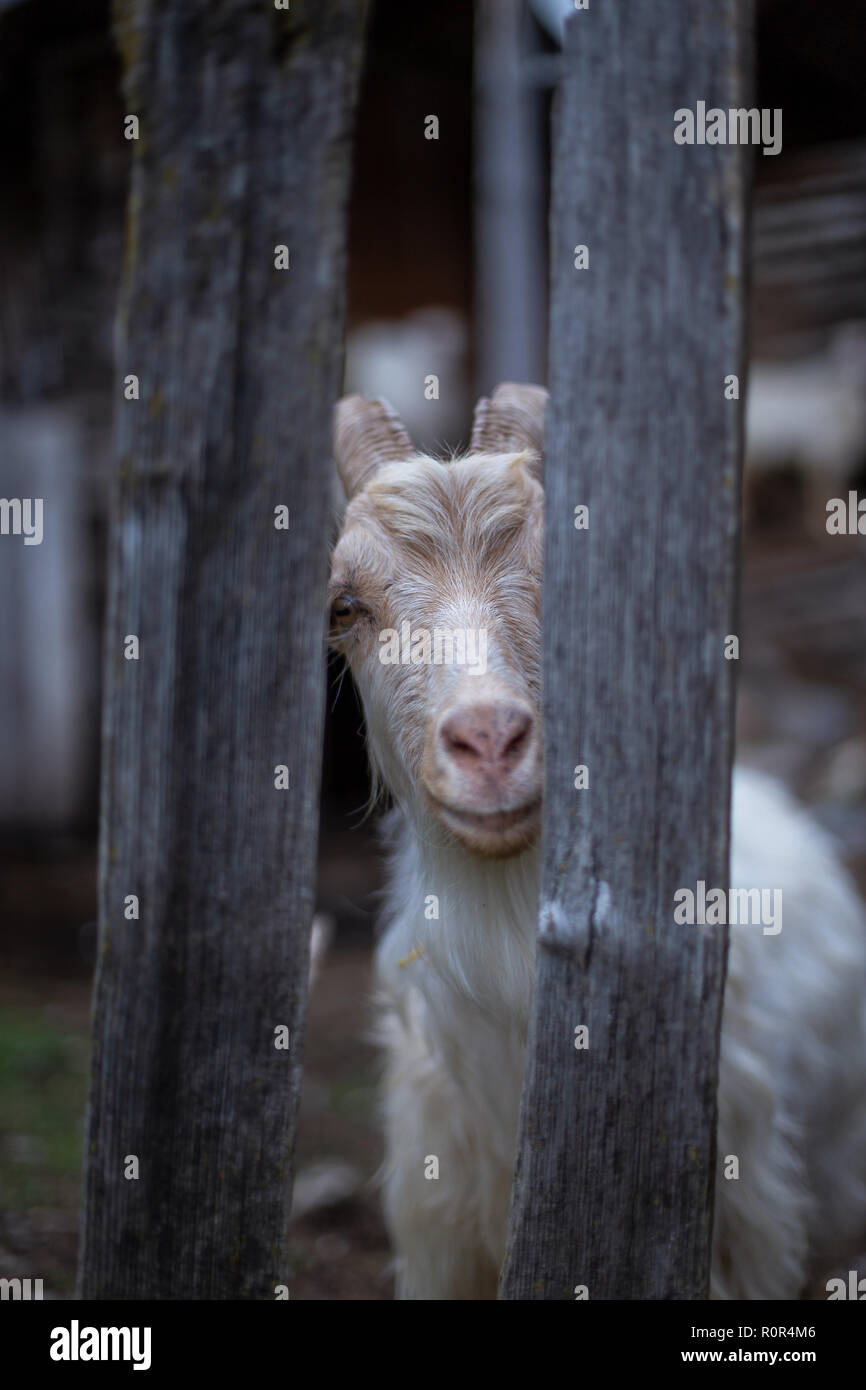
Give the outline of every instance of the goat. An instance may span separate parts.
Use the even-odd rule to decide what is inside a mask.
[[[479,404],[469,453],[446,463],[417,453],[388,403],[348,397],[336,407],[334,452],[348,503],[330,567],[330,643],[346,659],[362,698],[374,784],[391,793],[389,872],[384,929],[375,958],[386,1060],[384,1197],[387,1222],[398,1257],[398,1298],[494,1299],[504,1248],[534,972],[542,782],[540,675],[543,491],[540,473],[546,393],[537,387],[505,385]],[[732,883],[779,885],[785,897],[784,931],[769,937],[749,926],[732,928],[723,1021],[718,1098],[718,1153],[739,1156],[740,1180],[717,1182],[710,1296],[749,1299],[797,1298],[814,1275],[849,1253],[866,1225],[866,925],[856,892],[820,831],[775,782],[737,767],[733,786]],[[430,660],[422,634],[440,628],[487,632],[486,669]],[[393,662],[380,659],[387,630],[410,637]]]

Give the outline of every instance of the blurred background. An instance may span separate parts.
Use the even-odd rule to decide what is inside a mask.
[[[130,156],[108,0],[0,0],[0,475],[0,496],[50,497],[52,522],[40,547],[0,541],[0,1277],[42,1277],[47,1297],[71,1297],[76,1257],[81,1128],[88,1069],[90,988],[96,937],[96,854],[101,652],[114,380],[112,346]],[[756,105],[783,110],[783,152],[755,159],[738,755],[783,777],[839,841],[846,860],[866,890],[866,538],[826,534],[826,501],[866,487],[866,16],[854,0],[758,0]],[[467,442],[474,399],[502,379],[545,380],[549,118],[564,0],[440,0],[434,7],[375,0],[358,121],[350,218],[346,389],[391,398],[419,447],[447,450]],[[369,961],[379,882],[374,820],[361,823],[368,787],[357,700],[332,668],[323,773],[318,903],[334,931],[311,1001],[291,1243],[294,1299],[390,1298],[391,1275],[373,1178],[380,1154],[375,1108],[376,1062],[369,1040]],[[438,377],[438,399],[426,399],[425,378]]]

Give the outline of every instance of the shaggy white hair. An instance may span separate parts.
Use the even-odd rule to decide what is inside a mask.
[[[856,1254],[866,1223],[866,931],[858,897],[821,833],[779,786],[760,774],[738,766],[733,777],[731,886],[771,883],[783,890],[783,931],[768,937],[753,925],[732,926],[723,1020],[719,1084],[718,1159],[711,1293],[716,1299],[795,1299],[813,1276]],[[540,864],[537,847],[503,863],[420,841],[403,816],[393,821],[386,927],[375,962],[387,1018],[381,1030],[386,1047],[386,1212],[401,1262],[399,1293],[404,1298],[494,1298],[504,1244],[533,980]],[[427,921],[418,907],[434,888],[439,897],[439,920]],[[439,1181],[424,1180],[424,1158],[439,1157]],[[727,1154],[739,1159],[738,1180],[722,1177]]]
[[[534,978],[540,868],[537,832],[501,848],[451,833],[430,797],[430,748],[442,711],[466,696],[465,677],[424,666],[384,666],[377,658],[377,632],[411,622],[485,625],[491,637],[491,690],[516,693],[540,715],[540,582],[542,501],[537,451],[501,448],[490,410],[485,418],[497,448],[446,464],[417,457],[386,406],[356,400],[345,403],[335,448],[349,502],[332,565],[332,643],[345,654],[363,697],[373,766],[399,805],[391,815],[387,908],[376,963],[385,1054],[385,1207],[399,1263],[398,1294],[415,1299],[494,1299],[503,1255]],[[785,910],[782,931],[769,936],[753,925],[733,926],[723,1018],[719,1087],[718,1163],[711,1287],[714,1298],[794,1299],[814,1276],[854,1253],[866,1227],[866,921],[857,893],[821,832],[776,784],[753,772],[737,768],[732,791],[732,887],[780,887]],[[740,1161],[736,1181],[722,1176],[727,1154]],[[433,1158],[438,1162],[438,1181],[424,1175]]]

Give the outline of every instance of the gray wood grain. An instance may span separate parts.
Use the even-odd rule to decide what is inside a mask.
[[[723,929],[676,926],[674,892],[698,881],[726,889],[734,665],[723,657],[724,635],[735,631],[742,403],[724,399],[724,376],[737,372],[744,396],[744,230],[748,152],[733,146],[678,146],[673,139],[675,109],[747,105],[750,38],[746,7],[732,0],[673,6],[666,0],[620,0],[575,14],[567,23],[565,74],[556,110],[552,220],[551,401],[546,462],[545,698],[546,792],[538,984],[501,1297],[570,1300],[581,1285],[591,1299],[687,1299],[707,1296],[712,1215],[719,1027],[727,944]],[[572,772],[578,763],[589,766],[590,788],[575,791]],[[590,269],[574,270],[573,247],[589,246]],[[589,504],[589,530],[574,529],[574,506]],[[589,1050],[574,1048],[574,1028],[589,1026]]]
[[[474,151],[475,331],[476,396],[489,394],[499,382],[544,380],[547,324],[546,249],[544,245],[545,198],[543,105],[540,89],[527,80],[530,60],[536,56],[531,18],[525,0],[475,0],[473,147]]]
[[[121,297],[118,376],[139,375],[141,400],[119,400],[106,654],[100,851],[100,935],[79,1290],[83,1298],[268,1299],[287,1276],[287,1234],[313,894],[324,693],[323,611],[329,517],[330,419],[341,378],[345,215],[349,167],[348,136],[359,71],[364,5],[355,0],[294,0],[289,13],[239,0],[119,0],[114,20],[125,67],[125,109],[140,116],[127,226],[127,261]],[[124,660],[123,638],[140,636],[140,660]],[[124,920],[124,898],[139,895],[140,920]],[[278,243],[290,247],[290,271],[273,267]],[[276,765],[290,767],[290,791],[275,790]],[[274,508],[290,507],[290,530],[275,530]],[[275,1028],[290,1028],[291,1050],[275,1049]],[[140,1160],[138,1180],[123,1176],[127,1154]]]

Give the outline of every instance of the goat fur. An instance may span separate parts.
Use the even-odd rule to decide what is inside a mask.
[[[452,699],[453,674],[409,667],[384,668],[376,659],[375,632],[400,620],[484,623],[494,635],[491,679],[529,695],[540,715],[540,593],[542,490],[531,436],[511,452],[479,453],[447,464],[417,456],[395,461],[392,452],[370,470],[356,453],[343,472],[350,498],[332,568],[332,592],[357,594],[358,619],[333,642],[347,658],[363,698],[373,772],[397,802],[387,821],[389,865],[384,930],[376,955],[380,1034],[385,1053],[385,1210],[398,1259],[398,1297],[414,1299],[494,1299],[504,1247],[533,986],[540,875],[538,839],[501,859],[475,853],[443,828],[422,793],[431,703]],[[733,776],[731,886],[782,888],[785,924],[776,937],[752,925],[732,927],[723,1019],[718,1100],[718,1154],[711,1296],[718,1299],[795,1299],[813,1277],[852,1255],[866,1230],[866,922],[860,900],[828,840],[780,786],[740,766]],[[343,417],[344,434],[362,439],[388,422],[387,408],[352,398],[347,408],[372,412],[359,431]],[[739,1179],[725,1180],[720,1166],[729,1153],[739,1157]],[[438,897],[438,917],[428,921],[423,908],[430,894]],[[439,1179],[424,1178],[427,1156],[438,1158]]]

